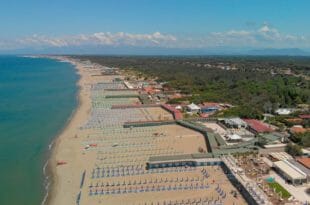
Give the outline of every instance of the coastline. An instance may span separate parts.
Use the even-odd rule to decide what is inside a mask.
[[[204,198],[213,202],[219,202],[214,197],[220,194],[213,189],[209,189],[211,183],[215,185],[215,180],[222,184],[221,189],[228,193],[232,190],[236,191],[223,170],[218,166],[201,165],[213,177],[209,178],[202,175],[202,170],[191,165],[182,167],[171,165],[171,169],[151,171],[145,165],[151,156],[184,155],[194,154],[204,145],[203,149],[207,150],[204,137],[200,132],[175,124],[138,128],[124,129],[123,124],[133,119],[137,119],[143,122],[149,122],[149,119],[164,119],[163,116],[173,119],[171,113],[161,108],[140,108],[128,111],[129,115],[115,114],[120,112],[109,107],[103,109],[106,113],[96,119],[96,113],[100,114],[100,105],[96,104],[103,101],[100,96],[115,95],[129,95],[124,89],[130,93],[137,92],[125,88],[123,84],[114,82],[115,75],[95,75],[100,69],[87,69],[94,67],[87,63],[83,64],[76,60],[64,57],[61,60],[74,64],[80,78],[77,83],[79,87],[78,94],[78,104],[72,118],[59,135],[54,138],[50,159],[48,161],[48,169],[50,176],[50,187],[45,204],[52,205],[87,204],[132,204],[143,201],[147,204],[159,204],[174,200],[178,203],[178,200],[195,199],[203,200],[203,196],[212,196],[212,198]],[[130,96],[124,100],[110,101],[107,98],[105,103],[112,103],[117,105],[130,104],[136,105],[139,101],[138,97],[134,98]],[[230,194],[224,204],[229,204],[233,201],[239,204],[246,204],[244,198],[234,198]],[[97,188],[101,185],[100,197],[92,197],[99,194]],[[115,194],[115,190],[119,195],[108,196],[106,195]],[[134,193],[144,192],[140,194],[131,194],[134,189]],[[153,183],[157,183],[156,191]],[[117,77],[124,78],[118,73]],[[91,89],[91,84],[96,86]],[[115,187],[110,190],[110,185]],[[91,109],[95,110],[91,115]],[[177,188],[171,190],[172,186]],[[100,93],[105,89],[104,94]],[[99,100],[97,98],[99,92]]]
[[[47,160],[46,171],[45,176],[48,181],[44,184],[46,188],[46,193],[40,205],[44,205],[59,204],[56,199],[58,191],[60,185],[59,181],[60,176],[57,172],[57,165],[59,149],[61,142],[65,139],[67,135],[78,130],[81,124],[75,122],[77,121],[81,121],[81,118],[86,121],[87,117],[83,111],[90,109],[90,104],[86,103],[87,99],[87,94],[85,90],[85,84],[83,83],[85,80],[85,74],[83,71],[82,67],[78,62],[73,59],[70,59],[66,57],[52,57],[48,57],[56,60],[63,61],[67,62],[73,65],[79,77],[77,83],[78,91],[76,96],[77,100],[77,104],[76,108],[72,113],[71,117],[67,121],[65,126],[60,132],[53,140],[50,144],[49,147],[50,152]]]
[[[78,98],[78,103],[76,107],[66,122],[65,125],[61,131],[59,133],[61,134],[57,134],[52,141],[48,146],[47,160],[46,161],[43,168],[43,173],[45,177],[44,186],[44,187],[46,191],[45,195],[41,203],[41,205],[47,205],[50,203],[51,199],[54,195],[53,194],[54,186],[54,182],[57,176],[56,177],[55,170],[55,166],[52,166],[51,162],[55,151],[55,147],[57,146],[57,142],[59,137],[65,130],[77,111],[79,107],[79,90],[76,96],[77,100]]]

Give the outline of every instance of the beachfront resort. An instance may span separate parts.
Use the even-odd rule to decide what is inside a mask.
[[[75,204],[79,205],[94,204],[166,205],[178,204],[213,205],[272,204],[296,203],[303,202],[303,198],[283,195],[268,185],[267,179],[275,183],[275,177],[268,177],[270,167],[277,164],[278,170],[286,167],[270,156],[258,155],[256,134],[264,134],[266,138],[273,140],[266,148],[278,149],[284,146],[281,140],[284,136],[274,134],[274,128],[260,122],[249,119],[232,118],[226,119],[214,119],[208,115],[218,109],[229,109],[229,104],[212,104],[196,105],[192,103],[187,105],[169,105],[164,102],[169,96],[162,93],[162,86],[153,82],[145,82],[138,80],[127,80],[132,76],[127,76],[118,69],[107,67],[89,62],[75,59],[61,58],[75,64],[80,75],[80,105],[67,128],[57,140],[52,158],[52,169],[55,174],[55,188],[52,192],[51,204]],[[308,184],[310,173],[297,168],[293,170],[304,179],[298,183]],[[250,156],[257,161],[250,161],[245,167],[244,156]],[[199,117],[185,119],[183,111]],[[264,161],[271,166],[261,170]],[[178,96],[175,92],[172,96]]]

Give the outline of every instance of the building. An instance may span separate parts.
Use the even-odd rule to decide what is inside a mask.
[[[310,148],[309,147],[308,148],[303,148],[302,151],[303,152],[303,156],[310,157]],[[309,162],[309,169],[310,169],[310,162]],[[309,160],[310,161],[310,160]]]
[[[275,130],[271,128],[270,125],[267,124],[255,119],[243,119],[248,125],[248,126],[250,130],[251,131],[257,134],[258,133],[266,133],[274,131]]]
[[[272,152],[268,154],[270,155],[269,156],[274,160],[272,161],[277,160],[275,161],[288,160],[293,159],[293,157],[287,153],[285,152]]]
[[[279,115],[288,115],[292,113],[292,109],[286,108],[280,108],[276,110],[275,113]]]
[[[295,159],[289,160],[288,161],[292,164],[298,168],[304,173],[306,174],[307,178],[306,182],[304,183],[309,183],[310,181],[310,169],[308,165],[310,165],[309,163],[310,163],[309,159],[310,159],[310,158],[300,158],[300,159],[304,159],[304,161],[302,160],[303,163],[299,163],[301,162],[297,160],[297,162]]]
[[[206,113],[214,112],[219,110],[219,108],[218,107],[214,107],[202,106],[201,108],[201,112]]]
[[[223,120],[224,123],[227,127],[232,128],[245,128],[247,127],[247,123],[241,119],[239,118],[227,118]]]
[[[205,113],[214,112],[222,109],[222,107],[218,104],[220,103],[207,102],[203,103],[200,107],[201,107],[201,112]]]
[[[286,133],[272,132],[274,133],[267,133],[259,134],[259,136],[258,140],[262,140],[261,139],[266,143],[264,146],[265,148],[282,147],[286,147],[286,143],[287,141],[288,135],[284,134]]]
[[[302,134],[308,131],[310,131],[310,129],[306,129],[302,127],[304,126],[300,125],[296,125],[290,128],[290,133],[293,134]]]
[[[303,115],[299,115],[300,118],[305,120],[306,119],[310,119],[310,114],[305,114]]]
[[[242,137],[236,134],[230,134],[232,135],[228,135],[226,136],[228,141],[235,142],[237,142],[242,141]]]
[[[309,169],[310,171],[310,157],[303,157],[301,158],[297,158],[297,161],[305,167]]]
[[[306,173],[299,168],[288,160],[283,160],[279,161],[273,162],[275,170],[286,180],[291,183],[295,186],[297,185],[301,185],[308,182],[308,178]]]
[[[192,113],[199,113],[201,110],[201,108],[197,105],[193,103],[190,104],[186,106],[186,110]]]
[[[289,119],[285,119],[285,121],[293,124],[298,124],[302,123],[303,119],[299,118],[287,118]]]

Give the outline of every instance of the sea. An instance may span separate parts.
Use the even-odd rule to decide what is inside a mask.
[[[55,138],[64,128],[77,107],[78,103],[77,95],[78,91],[77,82],[79,78],[73,65],[68,63],[46,58],[34,58],[19,56],[0,56],[0,205],[39,205],[43,202],[47,192],[49,181],[45,173],[46,163],[50,153],[50,149]]]

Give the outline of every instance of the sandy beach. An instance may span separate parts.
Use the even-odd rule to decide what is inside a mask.
[[[76,197],[76,193],[78,192],[80,175],[78,171],[74,172],[71,171],[80,169],[79,150],[79,144],[78,140],[79,130],[80,125],[86,121],[88,117],[91,107],[90,93],[88,92],[90,80],[87,70],[83,66],[76,62],[72,60],[68,61],[74,65],[80,77],[78,83],[79,89],[78,100],[79,104],[68,124],[61,134],[56,138],[53,145],[52,152],[49,162],[49,170],[52,176],[51,179],[51,188],[48,194],[46,204],[72,204]],[[57,162],[62,161],[68,163],[61,166],[57,166]],[[69,59],[64,58],[65,61]]]
[[[150,157],[159,156],[183,155],[197,153],[201,150],[207,151],[204,136],[200,133],[176,124],[165,124],[154,126],[124,128],[123,124],[127,122],[139,122],[157,120],[173,120],[172,114],[160,107],[112,108],[113,106],[132,105],[139,103],[139,99],[133,96],[127,97],[123,96],[135,94],[136,91],[127,89],[122,82],[114,80],[125,78],[121,75],[102,75],[100,67],[83,63],[76,60],[63,58],[76,66],[77,71],[80,76],[79,84],[79,105],[67,126],[55,141],[49,163],[52,179],[51,189],[48,196],[47,205],[64,205],[75,204],[79,205],[96,204],[165,204],[170,201],[173,205],[182,201],[192,204],[196,202],[228,205],[233,204],[247,204],[241,196],[237,198],[230,194],[237,191],[229,181],[225,173],[218,165],[212,166],[188,167],[174,167],[162,169],[147,169],[146,165]]]

